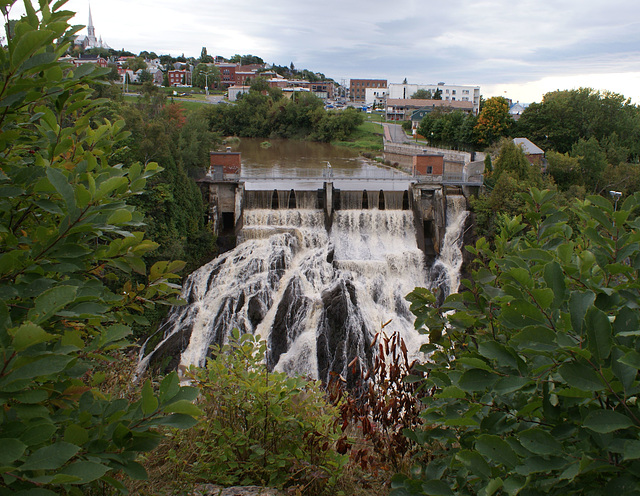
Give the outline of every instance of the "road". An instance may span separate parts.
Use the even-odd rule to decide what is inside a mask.
[[[406,134],[404,130],[401,125],[395,124],[384,123],[383,126],[385,130],[385,138],[395,143],[404,143],[411,140]]]

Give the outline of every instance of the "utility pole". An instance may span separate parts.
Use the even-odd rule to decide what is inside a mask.
[[[207,96],[209,95],[208,80],[208,74],[209,73],[205,72],[205,91]]]

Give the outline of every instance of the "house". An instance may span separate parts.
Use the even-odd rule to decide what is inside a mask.
[[[520,117],[520,116],[528,106],[528,104],[522,104],[518,102],[515,102],[517,103],[511,105],[509,111],[509,113],[514,120],[515,121],[517,121]]]
[[[350,87],[349,93],[351,101],[365,102],[366,96],[366,88],[374,88],[381,89],[387,87],[387,80],[379,79],[350,79]]]
[[[544,151],[526,138],[514,138],[513,142],[522,149],[525,155],[529,162],[533,165],[537,165],[543,167],[546,165],[546,160],[544,156]]]
[[[480,104],[480,86],[450,85],[440,82],[436,84],[412,84],[404,83],[400,84],[394,83],[389,84],[388,89],[388,98],[393,99],[408,99],[419,90],[430,91],[434,96],[438,91],[443,101],[458,102],[471,102],[473,105],[473,113],[478,116]]]
[[[450,111],[460,110],[466,113],[473,113],[473,103],[469,101],[455,101],[439,100],[417,99],[395,99],[387,98],[386,103],[386,120],[402,121],[412,119],[412,114],[417,110],[422,110],[422,118],[427,113],[437,108]]]
[[[80,57],[73,59],[73,64],[77,67],[84,64],[90,63],[106,69],[108,63],[106,59],[102,57],[98,56],[84,55],[80,55]]]
[[[162,70],[158,67],[159,68],[149,68],[148,71],[152,76],[153,77],[152,81],[155,85],[160,86],[163,84],[164,76],[164,74]]]
[[[167,75],[169,86],[176,86],[180,85],[191,86],[192,82],[191,78],[192,74],[191,71],[184,69],[180,70],[173,70],[167,71]]]

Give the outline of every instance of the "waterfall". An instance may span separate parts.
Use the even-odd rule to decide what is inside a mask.
[[[446,199],[446,230],[440,253],[431,270],[431,288],[442,288],[441,299],[452,293],[457,293],[460,285],[460,269],[463,261],[462,248],[465,222],[468,215],[466,208],[466,200],[464,196],[460,195],[449,195]]]
[[[425,338],[413,328],[414,318],[404,297],[417,286],[427,286],[424,256],[417,246],[412,212],[400,210],[356,209],[335,211],[331,232],[326,232],[323,211],[308,209],[276,209],[245,210],[243,227],[235,249],[218,257],[190,275],[184,286],[182,296],[187,305],[173,309],[158,331],[155,345],[146,342],[142,347],[139,371],[147,367],[164,368],[204,364],[211,344],[225,344],[233,328],[258,335],[267,341],[267,364],[269,368],[327,380],[331,372],[339,373],[349,382],[353,381],[348,365],[356,356],[365,370],[373,362],[371,343],[375,334],[390,320],[386,330],[400,332],[412,357],[417,357]]]

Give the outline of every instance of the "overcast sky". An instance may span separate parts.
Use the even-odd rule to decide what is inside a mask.
[[[228,1],[192,0],[91,0],[91,8],[96,34],[113,48],[123,48],[136,53],[146,50],[162,54],[199,56],[203,46],[213,55],[254,54],[268,62],[321,72],[338,82],[352,78],[381,78],[393,83],[438,83],[479,85],[485,97],[502,95],[523,102],[540,101],[544,92],[585,86],[621,93],[640,105],[640,1],[636,0],[426,0],[324,0],[234,0]],[[65,8],[77,12],[74,22],[87,25],[89,0],[69,0]],[[22,11],[15,6],[12,18]]]

